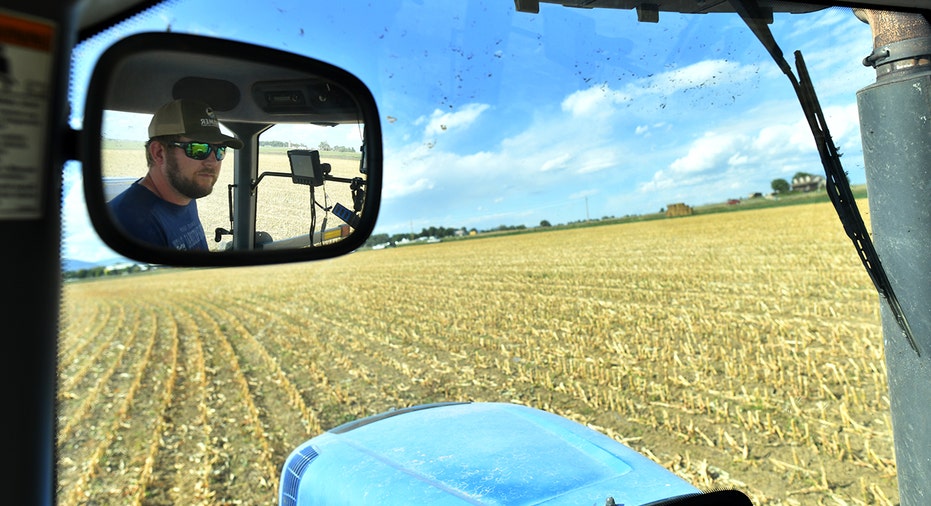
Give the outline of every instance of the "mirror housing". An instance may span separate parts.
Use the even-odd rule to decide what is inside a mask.
[[[379,206],[382,183],[381,129],[376,104],[368,88],[355,76],[335,66],[306,57],[250,44],[199,36],[161,32],[134,35],[116,43],[100,56],[88,87],[81,147],[85,198],[92,223],[101,239],[112,249],[126,257],[145,262],[179,266],[251,265],[323,259],[348,253],[362,245],[374,228]],[[200,217],[208,244],[232,235],[232,241],[205,251],[181,250],[148,242],[129,232],[107,205],[113,196],[134,183],[145,183],[148,141],[137,138],[128,143],[134,150],[132,157],[104,155],[115,142],[104,135],[133,129],[120,128],[126,117],[136,118],[136,137],[158,108],[177,99],[207,103],[225,134],[243,141],[241,150],[227,149],[221,169],[219,177],[232,178],[228,185],[228,222],[225,208],[207,224],[201,210]],[[288,139],[285,147],[270,148],[259,136],[278,124],[300,132],[344,129],[359,139],[359,153],[354,146],[332,154],[334,164],[321,161],[319,151],[306,149],[305,139]],[[289,223],[287,229],[304,231],[276,242],[267,231],[257,229],[257,208],[269,202],[274,218],[294,221],[299,214],[310,215],[310,223]],[[309,185],[289,168],[289,150],[312,157]],[[191,151],[169,141],[165,156],[193,164]],[[222,186],[215,181],[211,199],[227,207]],[[325,185],[341,186],[336,202],[329,201]],[[274,168],[280,159],[286,172],[259,171],[260,162]],[[264,178],[263,188],[272,182],[290,185],[258,194]],[[317,201],[314,190],[324,191],[324,205]],[[282,194],[305,191],[287,201]],[[208,149],[206,161],[214,160],[215,153]]]

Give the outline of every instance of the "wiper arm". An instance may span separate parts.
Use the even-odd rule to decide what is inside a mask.
[[[800,51],[794,52],[798,71],[797,78],[769,29],[763,12],[755,0],[728,0],[736,11],[764,46],[781,70],[790,79],[816,143],[827,180],[827,191],[846,233],[853,243],[864,266],[880,296],[887,302],[895,319],[912,349],[921,356],[910,326],[877,254],[851,191],[848,179],[840,161],[840,156],[830,135],[825,118]]]

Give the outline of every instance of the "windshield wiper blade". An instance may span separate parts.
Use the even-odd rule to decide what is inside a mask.
[[[920,352],[907,319],[873,245],[864,222],[861,217],[844,170],[840,162],[840,157],[832,141],[822,112],[801,54],[796,50],[796,64],[799,70],[803,99],[812,103],[811,107],[815,112],[815,120],[820,129],[812,125],[812,131],[816,138],[828,181],[827,190],[847,234],[854,244],[864,266],[880,296],[886,300],[894,317],[912,349],[921,357]]]
[[[921,355],[910,326],[883,267],[855,201],[845,172],[840,161],[840,156],[830,135],[825,118],[800,51],[794,51],[798,72],[797,78],[773,36],[766,22],[767,17],[754,0],[729,0],[736,11],[768,51],[778,66],[789,79],[793,86],[816,143],[828,183],[827,191],[847,235],[851,239],[864,266],[881,298],[887,302],[894,317],[910,346],[917,355]]]

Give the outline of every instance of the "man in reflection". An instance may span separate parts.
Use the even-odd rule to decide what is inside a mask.
[[[198,215],[196,200],[211,193],[218,177],[227,148],[240,149],[243,144],[239,139],[221,133],[216,115],[208,104],[194,100],[182,99],[167,103],[155,113],[148,128],[149,140],[145,143],[148,173],[108,203],[119,225],[132,237],[149,244],[179,250],[208,250],[206,237]]]

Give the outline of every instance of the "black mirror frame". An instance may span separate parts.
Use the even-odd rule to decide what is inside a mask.
[[[216,38],[184,34],[158,32],[137,34],[118,41],[103,53],[95,66],[88,87],[80,146],[85,200],[93,227],[106,245],[123,256],[142,262],[182,267],[237,266],[298,262],[330,258],[349,253],[361,246],[374,230],[381,199],[383,158],[381,126],[375,100],[367,86],[356,76],[339,67],[307,57],[257,45]],[[227,57],[234,54],[236,59],[277,65],[326,77],[339,83],[356,98],[366,130],[366,145],[367,169],[365,210],[353,233],[339,242],[318,247],[295,249],[211,252],[197,251],[179,251],[151,246],[128,237],[115,223],[107,207],[102,180],[102,122],[109,80],[114,68],[126,58],[138,53],[153,50],[179,51]]]

